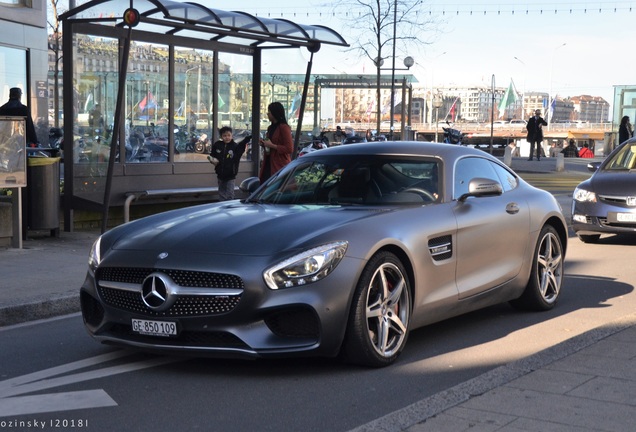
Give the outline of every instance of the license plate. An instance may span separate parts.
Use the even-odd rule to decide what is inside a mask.
[[[132,330],[137,333],[145,335],[167,337],[177,335],[177,325],[175,322],[163,321],[157,321],[136,319],[132,319]]]
[[[616,216],[618,222],[636,222],[636,213],[617,213]]]

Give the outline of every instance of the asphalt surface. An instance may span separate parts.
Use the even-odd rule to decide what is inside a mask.
[[[636,313],[592,330],[532,356],[503,366],[357,428],[356,432],[369,431],[448,432],[469,431],[633,431],[636,424],[636,335]],[[79,289],[86,274],[88,252],[99,231],[61,232],[59,238],[51,237],[49,232],[30,232],[21,249],[8,247],[0,248],[0,327],[72,313],[79,312]],[[590,159],[565,159],[563,169],[557,169],[557,161],[553,158],[529,161],[524,158],[513,158],[510,166],[522,176],[554,175],[568,184],[562,191],[555,194],[568,214],[571,197],[571,185],[590,175],[586,167]]]

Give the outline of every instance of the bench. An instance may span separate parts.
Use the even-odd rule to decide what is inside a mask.
[[[159,189],[155,189],[126,192],[126,199],[124,203],[124,223],[129,222],[130,218],[130,206],[133,201],[148,197],[162,197],[166,198],[174,196],[187,196],[198,197],[205,195],[218,193],[218,187],[194,187],[192,188],[181,188]],[[235,187],[235,191],[237,191],[239,187]]]

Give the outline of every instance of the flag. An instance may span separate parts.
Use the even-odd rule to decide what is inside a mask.
[[[514,103],[518,100],[517,94],[512,80],[511,78],[510,84],[508,88],[505,92],[502,98],[498,107],[499,111],[499,118],[503,118],[507,107]]]
[[[148,109],[156,108],[157,106],[156,100],[151,92],[148,92],[146,96],[139,102],[138,106],[141,111],[144,111]]]
[[[92,93],[89,93],[89,94],[85,102],[84,111],[84,112],[88,112],[92,109],[94,105],[94,101]]]
[[[288,114],[288,118],[298,118],[300,109],[301,95],[300,93],[297,93],[292,101],[291,107]]]
[[[395,89],[393,98],[394,100],[393,106],[396,107],[402,102],[402,95],[401,91],[398,91],[396,90]]]
[[[553,98],[549,108],[548,118],[548,122],[551,122],[553,117],[556,106],[556,95],[555,98]]]
[[[373,111],[375,107],[375,103],[376,101],[375,99],[371,99],[371,101],[368,106],[366,113],[367,116],[369,116]]]
[[[218,95],[217,106],[218,104],[217,109],[218,109],[222,108],[225,104],[225,103],[220,95]]]
[[[176,114],[176,116],[180,117],[184,116],[185,105],[185,101],[182,101],[180,105],[175,114]]]
[[[457,103],[459,99],[459,95],[454,101],[447,114],[445,118],[446,119],[450,116],[452,122],[455,122],[456,118],[456,113]]]

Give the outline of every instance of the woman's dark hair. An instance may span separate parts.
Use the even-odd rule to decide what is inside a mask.
[[[626,125],[629,121],[629,116],[623,116],[621,120],[621,125]]]
[[[285,110],[283,106],[280,102],[273,102],[268,105],[268,109],[276,120],[277,123],[287,124],[287,122],[285,114]]]

